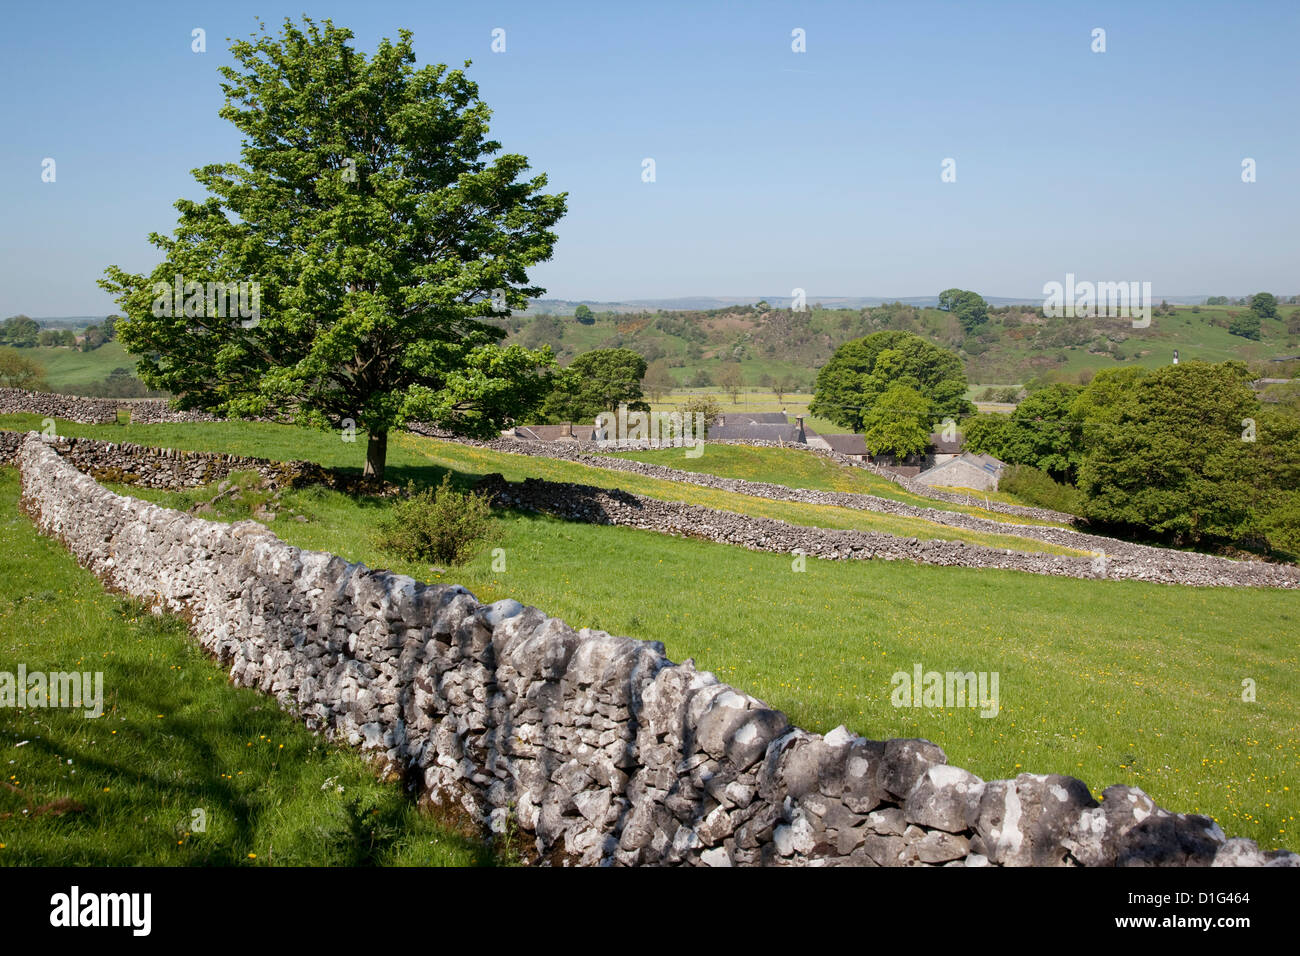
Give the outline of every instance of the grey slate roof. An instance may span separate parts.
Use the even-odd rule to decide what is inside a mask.
[[[798,424],[749,423],[745,422],[734,423],[731,416],[726,416],[726,424],[713,424],[708,427],[707,438],[713,440],[752,440],[781,441],[788,443],[803,443],[805,439],[801,434]]]
[[[829,444],[832,450],[838,454],[863,456],[867,454],[864,437],[860,434],[829,434],[819,436]]]

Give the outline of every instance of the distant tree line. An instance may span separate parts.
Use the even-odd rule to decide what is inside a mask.
[[[1055,384],[1034,392],[1010,415],[978,415],[964,422],[966,448],[1042,472],[1056,483],[1077,489],[1079,513],[1092,524],[1126,534],[1156,538],[1177,545],[1236,545],[1300,556],[1300,413],[1288,404],[1262,405],[1251,386],[1253,374],[1243,362],[1207,363],[1193,361],[1149,370],[1134,366],[1100,371],[1087,386]]]
[[[77,347],[77,334],[69,329],[43,329],[37,321],[22,313],[0,321],[0,345],[16,348],[53,347]],[[89,325],[83,332],[80,349],[86,352],[95,350],[116,337],[116,323],[121,317],[114,315],[106,318],[102,323]]]

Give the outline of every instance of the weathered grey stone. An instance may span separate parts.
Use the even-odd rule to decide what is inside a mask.
[[[907,861],[912,853],[919,862],[931,864],[946,863],[964,858],[969,853],[969,842],[966,837],[940,831],[932,831],[916,844],[909,845],[902,856]]]
[[[996,864],[1050,866],[1067,865],[1067,850],[1063,842],[1075,833],[1082,813],[1097,806],[1085,785],[1077,779],[1060,775],[1021,774],[1013,781],[996,781],[985,784],[973,827],[981,841],[975,848]]]
[[[978,815],[984,785],[982,780],[969,772],[946,764],[929,767],[908,795],[903,809],[906,821],[928,828],[959,833],[971,828]]]
[[[1116,866],[1210,866],[1227,840],[1218,825],[1208,817],[1197,815],[1151,815],[1129,828],[1120,839],[1116,854]]]
[[[932,765],[947,763],[946,756],[938,746],[925,739],[893,739],[885,743],[882,761],[878,769],[878,781],[883,790],[898,800],[905,799],[915,784]]]

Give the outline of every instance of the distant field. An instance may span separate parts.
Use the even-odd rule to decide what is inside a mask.
[[[907,491],[895,483],[863,469],[849,468],[821,456],[796,449],[766,448],[711,444],[699,458],[686,458],[680,449],[642,450],[612,453],[611,457],[630,459],[692,472],[807,489],[867,494],[921,507],[940,508],[1013,524],[1051,524],[1017,517],[971,505],[953,505]],[[1024,504],[1012,495],[994,493],[990,496],[970,489],[960,489],[976,501],[987,499],[1010,504]]]
[[[738,392],[737,401],[733,403],[729,395],[715,388],[676,388],[659,403],[651,403],[652,410],[669,412],[678,410],[693,398],[703,396],[711,398],[717,403],[723,415],[730,413],[749,413],[786,411],[792,424],[798,416],[803,416],[807,427],[821,434],[840,434],[849,430],[825,419],[810,415],[807,410],[813,394],[805,391],[786,393],[779,399],[773,390],[754,387],[748,387]]]
[[[39,362],[46,370],[46,381],[51,390],[57,390],[60,386],[85,385],[107,378],[116,367],[128,367],[134,376],[135,359],[126,353],[118,341],[112,341],[90,352],[82,352],[74,348],[51,347],[40,347],[21,350],[23,354]]]
[[[866,530],[922,539],[962,540],[972,544],[1031,552],[1078,555],[1086,552],[1007,535],[952,528],[925,520],[836,507],[777,501],[599,469],[565,461],[510,455],[448,442],[436,442],[401,433],[390,439],[390,480],[404,481],[411,475],[409,461],[425,468],[431,463],[464,476],[481,476],[497,471],[514,482],[529,476],[620,489],[664,500],[676,501],[812,527]],[[258,423],[218,423],[199,425],[81,425],[59,421],[58,434],[79,435],[159,446],[257,456],[279,459],[308,458],[339,467],[358,467],[364,447],[364,436],[355,444],[344,443],[331,433]],[[0,428],[39,428],[38,416],[0,416]]]

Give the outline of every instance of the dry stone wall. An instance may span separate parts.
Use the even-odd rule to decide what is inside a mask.
[[[210,422],[221,420],[202,411],[178,411],[171,408],[168,400],[163,398],[127,399],[94,398],[0,387],[0,414],[33,414],[85,424],[109,424],[117,422],[119,410],[129,413],[132,423],[141,424]]]
[[[0,389],[0,414],[33,414],[88,424],[116,423],[119,401],[111,399],[90,398],[24,390],[6,387]]]
[[[43,439],[46,445],[68,460],[78,469],[100,481],[154,488],[177,490],[203,486],[229,478],[235,472],[256,472],[270,487],[296,487],[308,484],[322,484],[338,487],[356,483],[356,479],[346,477],[308,461],[282,462],[259,458],[152,447],[125,442],[120,443],[80,437],[52,436]],[[0,431],[0,464],[14,464],[26,435],[11,431]]]
[[[1111,786],[1100,803],[1073,777],[1028,774],[989,783],[947,763],[942,749],[923,739],[868,740],[839,728],[824,736],[791,727],[783,714],[692,665],[669,662],[662,645],[570,626],[511,599],[483,605],[462,587],[432,585],[287,545],[257,523],[215,523],[114,494],[81,472],[33,432],[18,450],[24,506],[43,532],[59,537],[82,563],[114,588],[189,616],[197,640],[229,667],[233,681],[271,694],[315,729],[359,748],[434,802],[458,804],[486,827],[504,831],[510,821],[533,840],[539,859],[587,864],[789,865],[1300,865],[1300,857],[1285,851],[1262,852],[1251,840],[1229,839],[1207,817],[1167,812],[1136,787]]]
[[[583,485],[529,479],[522,483],[507,483],[497,474],[483,485],[502,505],[531,509],[575,521],[624,525],[669,534],[690,536],[777,553],[801,553],[825,559],[901,559],[936,565],[1004,569],[1060,576],[1123,579],[1196,586],[1259,586],[1300,588],[1300,568],[1258,561],[1234,561],[1207,555],[1139,545],[1067,529],[1004,524],[972,516],[917,507],[872,496],[798,489],[693,473],[603,456],[578,456],[582,463],[659,478],[776,500],[849,507],[926,520],[967,530],[1026,538],[1095,553],[1101,559],[976,546],[953,540],[926,540],[877,532],[821,529]],[[83,438],[55,437],[50,443],[80,470],[103,482],[161,488],[191,488],[220,481],[239,471],[254,471],[272,487],[295,487],[312,483],[354,491],[395,495],[399,489],[302,461],[289,462],[161,448]],[[0,431],[0,462],[13,460],[21,439],[20,433]]]
[[[1102,538],[1092,538],[1107,549],[1103,558],[1020,551],[969,544],[959,540],[921,539],[870,531],[823,529],[654,498],[620,490],[533,479],[511,484],[495,473],[484,477],[479,486],[499,503],[587,523],[614,524],[742,546],[750,549],[789,554],[797,552],[824,559],[865,559],[908,560],[934,565],[1002,569],[1057,576],[1138,580],[1179,585],[1300,588],[1300,567],[1262,562],[1239,562],[1195,553],[1145,547]],[[1076,548],[1086,548],[1090,537],[1061,529],[1044,529],[1040,538]],[[978,529],[1012,535],[1025,531],[990,522],[994,527]],[[812,492],[813,497],[834,498],[833,493]]]

